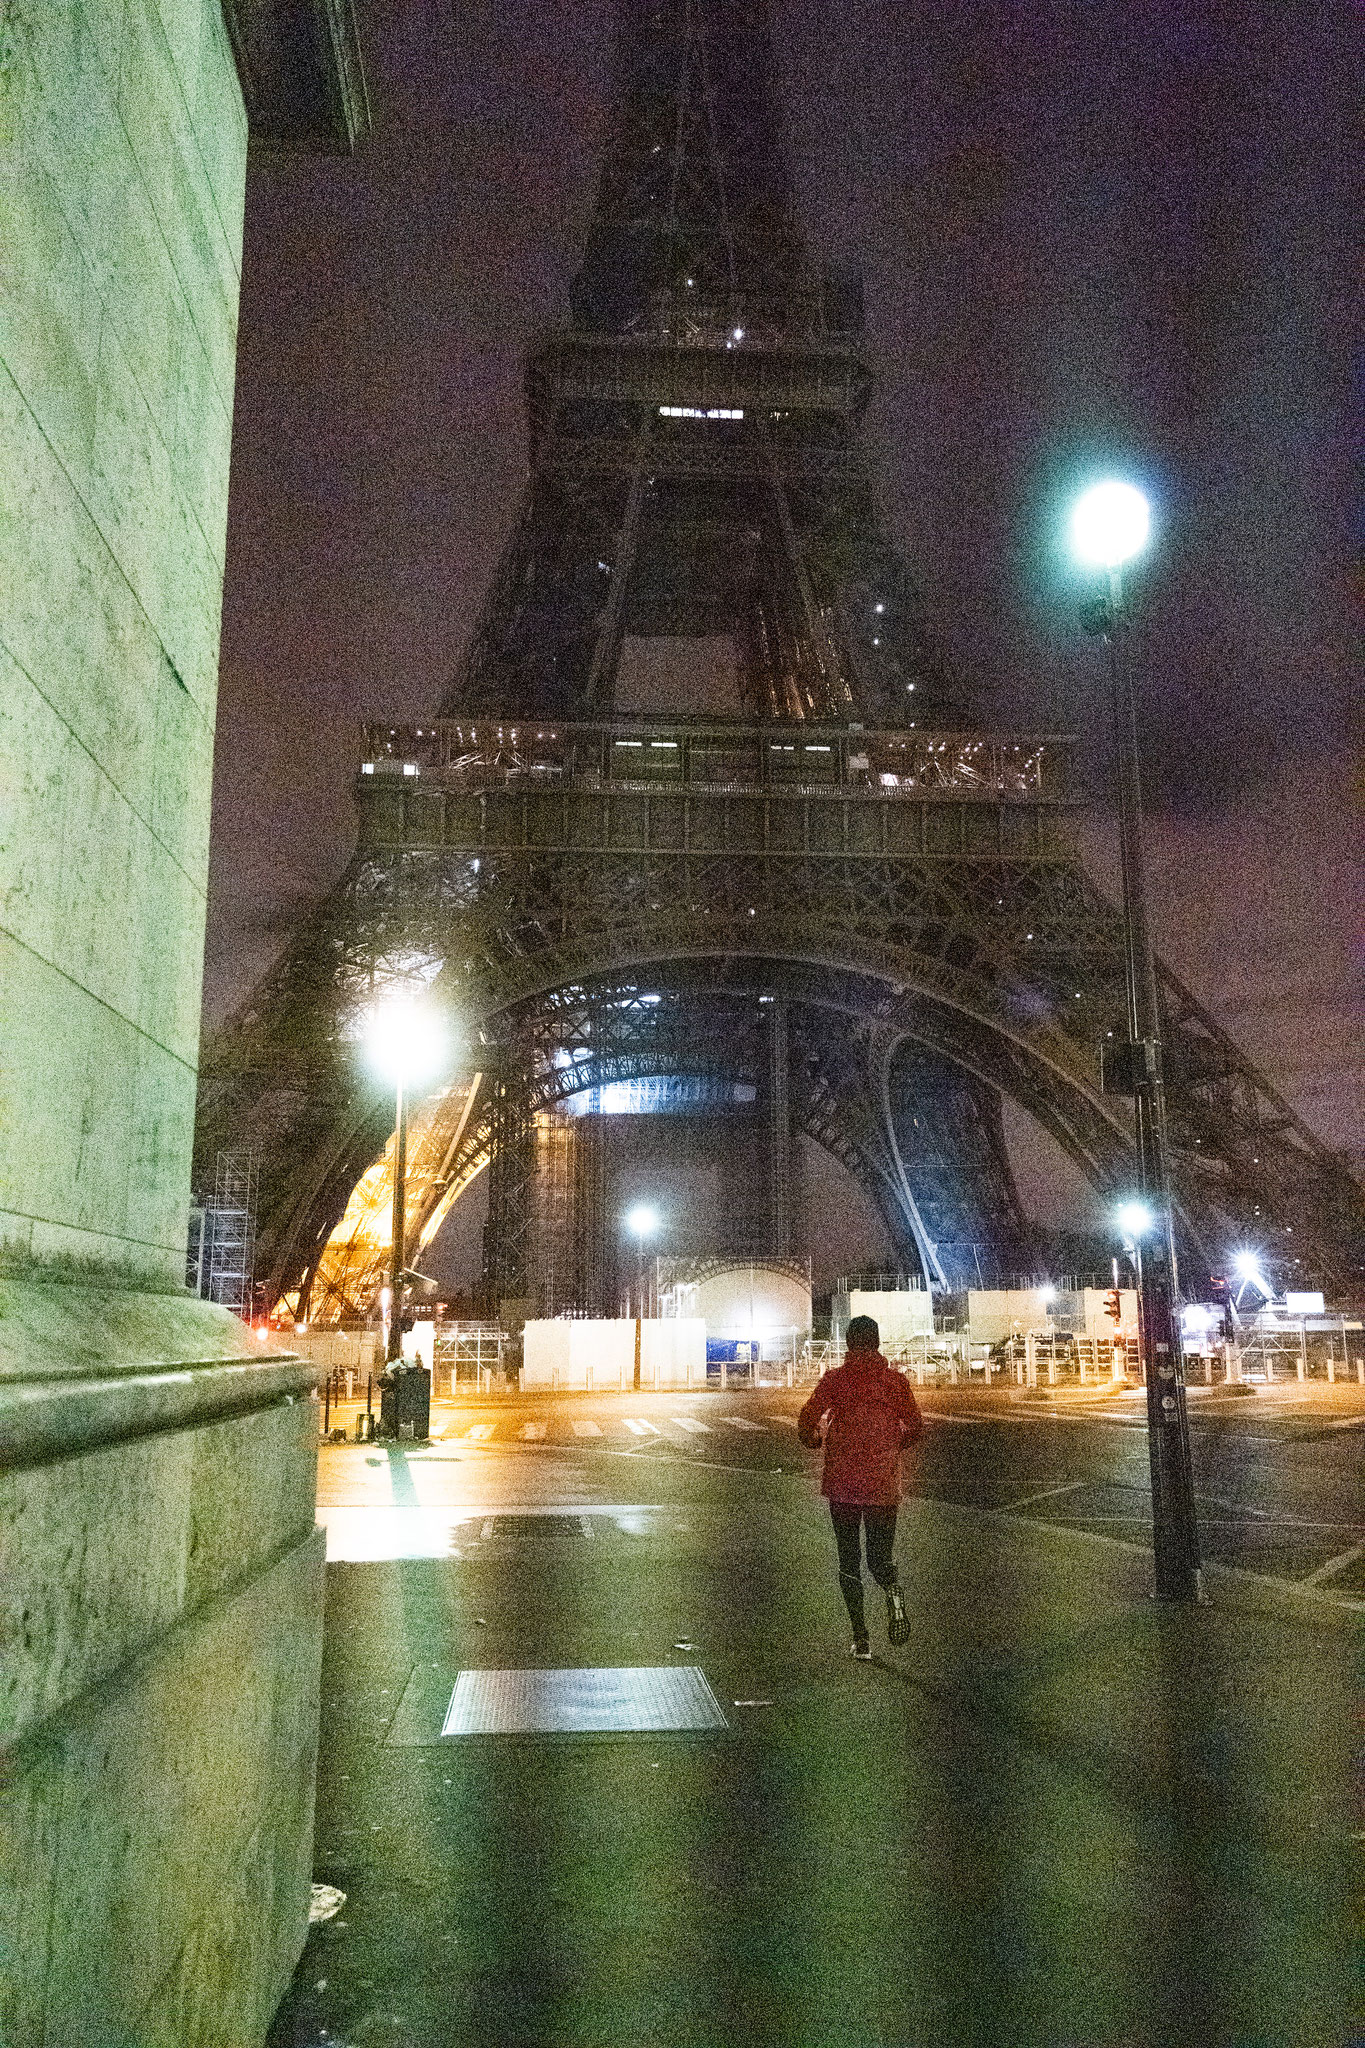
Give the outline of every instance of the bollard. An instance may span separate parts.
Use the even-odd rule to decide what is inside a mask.
[[[1302,1320],[1300,1327],[1300,1350],[1298,1362],[1297,1377],[1301,1384],[1306,1378],[1307,1357],[1306,1350],[1306,1320]]]
[[[723,1356],[720,1362],[720,1385],[722,1391],[726,1391],[728,1387],[728,1362]]]
[[[324,1438],[329,1433],[330,1422],[331,1376],[329,1372],[324,1389],[324,1411],[323,1432]]]

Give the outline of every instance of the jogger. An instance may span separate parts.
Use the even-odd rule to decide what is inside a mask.
[[[899,1588],[893,1552],[900,1486],[899,1460],[902,1450],[921,1436],[924,1424],[908,1380],[890,1367],[878,1350],[879,1330],[873,1318],[857,1316],[848,1325],[846,1362],[822,1377],[798,1417],[798,1435],[808,1447],[826,1444],[822,1490],[829,1501],[839,1560],[839,1582],[854,1634],[850,1655],[866,1661],[871,1655],[865,1612],[862,1573],[863,1531],[869,1573],[887,1597],[888,1637],[894,1646],[907,1641],[910,1627]]]

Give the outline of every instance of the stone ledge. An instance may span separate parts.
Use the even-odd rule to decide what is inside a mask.
[[[348,154],[369,131],[371,115],[352,0],[222,0],[223,12],[241,84],[253,145],[304,148]]]
[[[203,1424],[307,1396],[319,1376],[317,1366],[273,1348],[266,1351],[239,1320],[218,1305],[184,1294],[157,1294],[98,1278],[69,1278],[35,1270],[0,1272],[0,1466],[24,1465],[69,1457],[119,1441]]]
[[[0,1467],[11,1468],[69,1458],[119,1441],[190,1428],[304,1397],[316,1382],[321,1369],[298,1359],[268,1358],[225,1363],[209,1361],[160,1372],[127,1373],[114,1378],[74,1378],[68,1374],[41,1381],[0,1382]]]

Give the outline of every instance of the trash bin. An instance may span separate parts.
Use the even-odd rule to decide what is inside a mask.
[[[381,1403],[379,1434],[388,1439],[408,1438],[425,1441],[429,1436],[431,1374],[419,1364],[396,1362],[380,1378]]]

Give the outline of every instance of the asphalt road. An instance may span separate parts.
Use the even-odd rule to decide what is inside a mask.
[[[1365,1599],[1365,1389],[1297,1387],[1244,1394],[1192,1391],[1190,1411],[1200,1533],[1204,1560],[1308,1585],[1342,1600]],[[1150,1545],[1151,1509],[1144,1399],[1138,1391],[1100,1398],[1040,1392],[1018,1397],[925,1392],[926,1439],[906,1465],[906,1494],[1083,1530],[1129,1544]],[[410,1453],[419,1470],[453,1457],[565,1453],[578,1457],[672,1461],[703,1468],[818,1475],[819,1457],[799,1447],[793,1424],[804,1394],[799,1389],[626,1395],[557,1394],[438,1403],[433,1414],[434,1443]],[[324,1449],[320,1489],[321,1517],[340,1504],[332,1475],[356,1455]]]
[[[957,2048],[1344,2048],[1365,2035],[1349,2004],[1352,1716],[1358,1702],[1359,1483],[1365,1404],[1355,1395],[1196,1400],[1196,1456],[1208,1552],[1241,1569],[1213,1574],[1209,1606],[1174,1610],[1150,1599],[1144,1435],[1139,1403],[933,1398],[897,1540],[913,1638],[893,1651],[872,1598],[874,1662],[852,1664],[814,1460],[796,1444],[794,1392],[493,1399],[438,1411],[430,1445],[323,1447],[318,1508],[330,1535],[315,1874],[347,1895],[337,1918],[315,1928],[269,2041],[280,2048]],[[626,1733],[591,1718],[615,1686],[650,1684],[659,1720]],[[514,1721],[529,1687],[569,1685],[553,1718],[529,1732]],[[707,1725],[676,1725],[682,1696],[709,1702]]]

